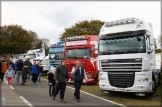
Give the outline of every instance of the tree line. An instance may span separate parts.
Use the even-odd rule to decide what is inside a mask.
[[[43,47],[41,46],[44,46],[46,50],[47,47],[48,49],[46,41],[45,43],[44,40],[49,41],[48,39],[42,38],[42,39],[38,37],[37,33],[33,31],[24,29],[24,28],[21,27],[23,26],[15,25],[3,25],[5,26],[1,26],[0,33],[1,34],[0,39],[0,54],[3,55],[21,54],[23,54],[27,52],[29,50],[34,49],[38,49]]]
[[[48,55],[49,45],[49,39],[45,38],[39,38],[39,37],[36,32],[22,28],[22,26],[16,25],[3,25],[5,26],[1,26],[0,33],[1,34],[0,39],[0,54],[21,54],[25,53],[29,50],[34,49],[44,48],[45,50],[46,55]],[[60,35],[59,40],[63,40],[66,38],[64,37],[70,36],[68,37],[83,35],[87,34],[92,35],[98,35],[100,31],[101,28],[105,22],[98,20],[93,20],[89,21],[85,20],[84,21],[80,21],[76,23],[70,27],[69,28],[65,28],[63,33]],[[158,36],[157,44],[158,46],[162,46],[162,35]],[[161,49],[156,49],[156,53],[160,53],[161,51]]]

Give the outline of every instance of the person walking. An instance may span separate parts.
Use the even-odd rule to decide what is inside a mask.
[[[43,70],[43,66],[42,66],[41,62],[38,62],[39,69],[38,78],[37,82],[41,82],[41,75]]]
[[[1,63],[1,68],[0,77],[2,84],[4,80],[4,74],[6,73],[7,67],[7,62],[4,60],[2,60]]]
[[[21,86],[22,82],[22,71],[21,71],[23,67],[23,63],[21,59],[19,59],[16,66],[17,66],[17,71],[16,73],[17,83],[19,83]]]
[[[48,77],[49,89],[49,95],[51,98],[54,94],[55,88],[55,83],[54,79],[55,69],[52,65],[51,68],[49,72],[47,73]]]
[[[7,70],[5,74],[6,79],[7,78],[8,84],[9,86],[12,81],[12,78],[15,78],[15,73],[12,67],[12,65],[9,65]]]
[[[39,71],[39,67],[36,63],[36,61],[34,61],[32,67],[31,68],[31,72],[33,84],[36,84],[37,82],[38,75]]]
[[[60,65],[58,67],[57,65],[56,71],[54,76],[56,84],[56,89],[54,93],[53,99],[53,101],[60,90],[60,103],[66,103],[64,100],[64,96],[66,88],[66,83],[68,80],[68,69],[66,65],[66,60],[62,60]]]
[[[71,74],[73,75],[73,78],[75,90],[74,95],[76,99],[77,102],[81,101],[80,100],[80,93],[81,85],[83,81],[84,77],[86,81],[87,79],[87,78],[84,67],[82,67],[80,61],[78,61],[80,60],[76,61],[76,65],[72,68]]]
[[[27,65],[24,65],[21,71],[22,73],[22,85],[25,85],[26,79],[27,79],[28,69]]]
[[[31,71],[32,64],[29,60],[29,58],[26,58],[26,61],[24,61],[24,65],[27,65],[28,69],[28,79],[30,79]]]

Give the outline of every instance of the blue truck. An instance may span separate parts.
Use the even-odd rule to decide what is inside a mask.
[[[57,44],[52,44],[49,49],[49,71],[51,66],[56,67],[58,66],[63,58],[63,54],[64,48],[65,44],[64,46],[65,42],[64,41],[60,41],[60,42],[55,43]]]

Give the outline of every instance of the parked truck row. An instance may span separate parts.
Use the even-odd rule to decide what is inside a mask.
[[[59,65],[62,59],[66,59],[66,63],[68,68],[68,72],[69,78],[68,82],[73,84],[73,78],[71,72],[72,68],[75,64],[75,60],[81,60],[82,65],[85,69],[88,80],[83,83],[90,84],[96,84],[98,81],[98,77],[100,78],[99,82],[99,86],[102,92],[132,92],[138,95],[144,94],[147,95],[152,95],[155,90],[157,86],[161,84],[161,75],[160,71],[161,63],[161,54],[155,56],[155,45],[153,32],[153,28],[152,24],[140,19],[132,18],[128,18],[109,22],[107,22],[102,26],[100,30],[99,35],[75,35],[72,37],[66,37],[65,41],[61,41],[55,44],[52,44],[49,49],[48,58],[46,57],[47,62],[43,61],[46,72],[50,69],[51,66],[56,67]],[[29,50],[26,55],[31,61],[37,58],[42,60],[45,59],[45,53],[44,49],[37,49],[35,50]]]

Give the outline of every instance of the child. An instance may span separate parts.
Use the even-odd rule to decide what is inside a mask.
[[[27,65],[25,64],[23,68],[22,69],[22,85],[25,85],[26,79],[27,79],[28,69]]]
[[[8,81],[8,84],[9,86],[12,80],[12,78],[15,78],[15,73],[12,67],[12,65],[9,65],[7,70],[5,74],[5,78],[6,77]]]
[[[55,69],[52,65],[51,68],[49,72],[46,74],[48,74],[49,88],[49,95],[52,97],[54,93],[55,89],[55,85],[54,76]]]

